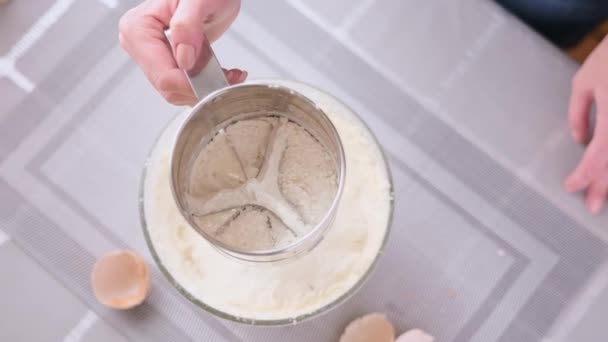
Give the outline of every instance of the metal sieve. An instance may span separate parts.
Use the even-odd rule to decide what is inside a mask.
[[[343,188],[345,173],[345,159],[342,144],[335,128],[324,112],[312,101],[305,96],[285,86],[262,84],[229,85],[208,41],[203,44],[201,57],[192,70],[186,72],[193,90],[199,101],[191,110],[182,124],[175,139],[171,162],[171,183],[173,196],[182,215],[193,228],[222,253],[244,261],[269,262],[286,259],[309,251],[321,241],[333,222]],[[258,175],[242,184],[258,184],[264,195],[250,194],[239,186],[232,188],[221,189],[203,199],[193,200],[191,189],[194,169],[197,159],[210,144],[230,126],[240,121],[273,118],[274,122],[290,122],[300,127],[313,137],[315,142],[320,144],[331,160],[336,179],[335,196],[319,220],[309,225],[310,229],[298,233],[294,227],[296,220],[293,206],[280,191],[278,184],[264,175],[271,174],[267,169],[278,166],[270,161],[272,155],[267,147],[264,156],[264,162]],[[257,210],[265,215],[270,229],[274,229],[270,222],[276,222],[275,227],[284,227],[293,235],[288,243],[249,247],[228,243],[204,228],[214,215],[226,220],[216,231],[224,227],[237,216]],[[214,205],[220,195],[226,197],[229,191],[239,192],[223,205]],[[193,203],[199,203],[203,209],[193,209]],[[274,124],[272,134],[276,134],[279,124]]]

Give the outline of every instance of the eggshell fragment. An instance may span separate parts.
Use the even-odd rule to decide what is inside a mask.
[[[144,259],[139,255],[131,251],[125,250],[117,250],[109,253],[101,257],[95,264],[92,271],[91,278],[92,285],[95,296],[104,305],[117,309],[127,309],[141,304],[147,296],[150,288],[150,273],[149,268]]]
[[[435,341],[434,337],[428,334],[421,330],[417,329],[413,329],[413,330],[408,331],[399,336],[395,342],[433,342]]]
[[[386,319],[385,315],[377,313],[372,313],[359,318],[351,322],[346,328],[339,341],[340,342],[393,342],[395,337],[395,330],[392,324]]]

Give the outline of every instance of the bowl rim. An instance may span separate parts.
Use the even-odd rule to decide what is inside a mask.
[[[151,148],[146,157],[140,176],[138,198],[139,219],[147,246],[154,261],[162,273],[173,287],[183,296],[198,307],[218,317],[235,322],[255,326],[280,326],[291,325],[302,322],[329,312],[353,296],[371,276],[384,252],[391,234],[395,205],[394,186],[392,174],[386,153],[368,125],[351,107],[327,92],[315,86],[302,82],[275,78],[277,79],[264,79],[256,80],[250,83],[275,84],[282,86],[287,82],[302,85],[324,94],[351,111],[359,120],[375,142],[381,154],[389,183],[389,214],[386,228],[382,242],[378,251],[368,268],[358,281],[347,291],[329,303],[313,311],[295,317],[280,319],[256,319],[237,316],[212,307],[193,295],[176,280],[164,265],[152,241],[147,225],[145,212],[144,193],[148,168],[151,157],[155,151],[158,143],[167,128],[173,123],[174,117],[166,124],[154,141]]]

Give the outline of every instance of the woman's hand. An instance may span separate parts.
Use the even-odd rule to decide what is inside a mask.
[[[599,44],[579,70],[573,79],[571,96],[568,116],[573,138],[579,143],[583,144],[591,140],[579,164],[566,180],[565,185],[566,189],[571,192],[586,190],[586,201],[588,209],[594,214],[599,214],[605,205],[608,192],[608,37]],[[595,103],[596,111],[596,124],[592,135],[591,132],[589,116],[592,103]]]
[[[124,14],[119,23],[119,36],[120,44],[139,65],[151,83],[168,102],[177,105],[194,105],[197,100],[183,71],[191,68],[200,56],[205,35],[212,42],[221,36],[235,19],[240,9],[240,0],[147,0]],[[230,84],[243,82],[247,76],[246,72],[238,69],[224,70]],[[171,28],[171,44],[170,46],[163,32]]]

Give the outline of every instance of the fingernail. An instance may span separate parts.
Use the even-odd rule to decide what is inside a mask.
[[[241,74],[239,78],[238,83],[241,83],[245,81],[248,76],[248,72],[246,71],[241,71]]]
[[[225,74],[226,78],[227,79],[229,83],[233,81],[235,74],[235,70],[232,69],[230,70]]]
[[[184,44],[179,44],[176,49],[176,60],[179,68],[185,70],[189,70],[194,66],[195,62],[195,50],[192,45]]]

